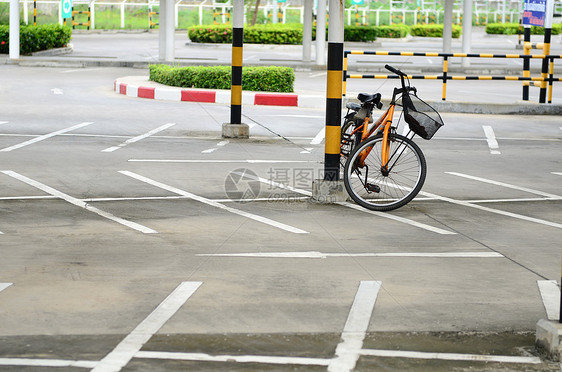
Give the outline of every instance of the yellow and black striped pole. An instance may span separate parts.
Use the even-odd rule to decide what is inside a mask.
[[[551,58],[550,60],[549,71],[549,80],[548,85],[549,83],[548,90],[548,103],[552,103],[552,93],[553,89],[554,73],[554,58]]]
[[[343,9],[342,1],[329,0],[329,5],[330,17],[328,35],[327,79],[326,112],[325,151],[325,158],[324,181],[337,181],[339,178],[341,122],[342,90],[344,34]]]
[[[448,57],[446,56],[444,56],[443,63],[443,70],[442,81],[443,79],[442,88],[442,100],[445,101],[446,99],[447,76],[448,72]]]
[[[242,77],[243,55],[243,1],[234,1],[233,32],[232,48],[231,89],[231,115],[230,124],[241,124],[242,87]]]
[[[549,59],[545,57],[542,62],[541,76],[544,80],[541,83],[540,91],[539,96],[539,103],[546,103],[547,91],[547,81],[549,69]],[[543,55],[546,56],[550,54],[551,32],[552,28],[545,28],[543,51]]]
[[[37,0],[34,0],[33,5],[34,8],[33,13],[33,17],[34,21],[33,23],[35,27],[37,24]]]
[[[531,28],[530,26],[526,25],[524,27],[524,41],[523,45],[524,55],[530,55]],[[530,77],[530,58],[524,58],[523,63],[523,77]],[[527,101],[529,100],[529,82],[523,82],[522,100]]]

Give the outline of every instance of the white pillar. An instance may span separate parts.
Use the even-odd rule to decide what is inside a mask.
[[[20,56],[19,48],[20,44],[20,27],[19,4],[19,0],[10,0],[9,33],[9,59],[18,59]]]
[[[121,28],[124,29],[125,27],[125,1],[124,1],[120,4]]]
[[[462,53],[471,53],[472,31],[472,26],[473,4],[473,0],[463,0],[463,20],[462,43]],[[463,58],[462,65],[464,67],[470,67],[470,62],[469,58]]]
[[[29,24],[28,21],[28,5],[27,1],[23,1],[23,10],[24,22],[27,26]]]
[[[443,53],[450,53],[452,49],[452,28],[453,8],[454,0],[445,0],[444,9],[444,16],[443,39]]]
[[[174,50],[175,25],[174,17],[175,11],[174,0],[164,0],[167,2],[166,7],[165,17],[166,21],[165,25],[166,29],[165,37],[166,41],[166,47],[165,60],[169,62],[173,61],[175,57]]]
[[[165,17],[167,5],[167,0],[160,0],[159,3],[159,60],[163,62],[166,58],[166,15]]]
[[[303,23],[303,61],[307,62],[311,61],[311,54],[312,32],[312,18],[313,0],[304,0]]]
[[[90,13],[91,11],[90,18],[90,22],[91,24],[90,29],[93,30],[95,29],[95,0],[91,0],[90,3]]]
[[[317,16],[316,39],[316,65],[326,65],[325,59],[326,41],[326,0],[318,0]]]
[[[176,4],[175,2],[174,11],[174,24],[176,29],[179,28],[179,5],[181,2],[181,0],[179,0]]]

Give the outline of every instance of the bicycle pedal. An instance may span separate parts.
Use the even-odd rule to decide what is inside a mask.
[[[365,186],[367,191],[372,192],[379,193],[381,190],[379,186],[374,184],[367,183]]]

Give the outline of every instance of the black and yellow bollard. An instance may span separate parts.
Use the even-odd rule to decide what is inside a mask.
[[[233,29],[232,54],[232,61],[231,94],[231,116],[230,123],[235,124],[240,124],[241,122],[242,87],[242,77],[243,55],[243,28],[234,26]]]
[[[343,54],[344,28],[344,7],[342,1],[330,0],[329,5],[328,53],[327,60],[327,75],[325,141],[324,171],[322,179],[318,179],[313,182],[312,200],[322,203],[332,203],[345,201],[347,197],[344,187],[343,182],[339,180],[340,162],[340,148],[342,101]]]
[[[244,5],[243,0],[234,0],[233,5],[233,32],[232,51],[231,82],[231,100],[230,123],[223,123],[222,132],[224,138],[249,138],[249,127],[241,122],[242,110],[242,79],[243,57],[243,35]]]
[[[539,103],[546,103],[547,93],[547,86],[548,82],[547,82],[549,70],[549,58],[544,58],[542,62],[541,76],[544,80],[541,83],[539,95]],[[543,55],[546,56],[550,54],[551,33],[552,29],[550,28],[545,28],[544,31],[545,32],[544,36]]]

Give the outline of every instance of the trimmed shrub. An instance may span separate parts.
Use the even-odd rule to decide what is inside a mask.
[[[485,32],[488,34],[496,34],[513,35],[518,33],[519,28],[519,24],[517,23],[488,23],[485,28]]]
[[[397,25],[393,25],[381,26],[376,27],[377,31],[377,37],[386,38],[402,38],[407,36],[411,29],[407,25],[401,24]]]
[[[518,34],[519,30],[523,34],[523,26],[521,26],[517,23],[491,23],[486,25],[485,32],[488,34],[496,34],[511,35]],[[531,26],[531,34],[536,35],[544,35],[544,28],[535,26]],[[551,33],[554,35],[559,35],[562,31],[562,24],[553,24]]]
[[[372,26],[344,26],[344,40],[347,41],[363,42],[372,41],[376,40],[377,34],[377,28]]]
[[[302,26],[294,24],[282,25],[284,24],[268,24],[266,25],[257,25],[244,27],[244,43],[267,44],[298,44],[302,42]],[[192,42],[203,43],[232,43],[232,27],[228,25],[208,25],[206,26],[193,26],[188,29],[188,37]]]
[[[250,26],[244,28],[244,42],[258,44],[289,44],[296,45],[302,43],[302,25],[298,24],[264,24],[260,25]]]
[[[70,27],[64,27],[57,24],[52,25],[44,25],[32,26],[20,25],[20,54],[27,55],[37,51],[46,50],[54,48],[63,47],[67,45],[71,38],[72,30]],[[5,25],[0,25],[0,53],[5,54],[9,53],[9,26]]]
[[[297,45],[302,43],[302,25],[298,24],[267,24],[263,25],[247,26],[244,29],[244,43],[263,44],[288,44]],[[393,25],[389,26],[345,26],[344,31],[344,40],[362,42],[374,41],[377,37],[392,38],[399,38],[407,36],[410,27],[404,25]],[[228,25],[208,25],[206,26],[193,26],[188,29],[188,37],[192,42],[201,43],[232,43],[232,27]],[[314,40],[316,36],[316,28],[313,27],[312,36]],[[326,37],[328,37],[328,30],[326,30]]]
[[[414,25],[410,27],[410,33],[412,36],[429,37],[443,37],[443,25],[439,25],[435,24],[436,25]],[[452,38],[459,38],[463,28],[457,25],[452,25]]]
[[[230,89],[231,85],[231,66],[202,66],[172,67],[167,65],[159,64],[149,66],[149,79],[156,82],[167,85],[188,88],[225,89]],[[287,67],[267,66],[260,66],[256,67],[243,67],[242,72],[242,89],[253,91],[286,92],[293,92],[294,77],[294,73],[293,69]]]

